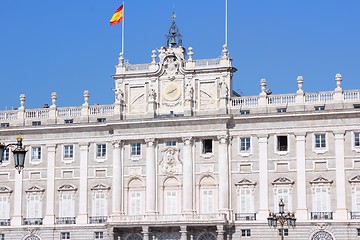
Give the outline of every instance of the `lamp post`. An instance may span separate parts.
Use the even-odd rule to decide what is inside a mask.
[[[296,221],[295,214],[290,212],[286,213],[284,211],[284,207],[285,205],[282,199],[280,199],[279,206],[279,213],[275,213],[269,212],[269,217],[267,218],[269,227],[277,228],[277,224],[278,222],[280,226],[279,227],[281,238],[281,240],[284,240],[284,227],[285,223],[288,227],[293,227],[293,229],[296,225]]]
[[[15,168],[18,170],[19,174],[24,167],[25,157],[27,151],[23,146],[21,137],[17,137],[17,143],[12,143],[5,145],[0,143],[0,164],[2,163],[4,156],[5,151],[11,147],[16,147],[12,150],[14,157],[14,162]]]

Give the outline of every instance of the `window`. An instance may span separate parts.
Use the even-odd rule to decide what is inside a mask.
[[[132,215],[140,215],[141,213],[141,192],[137,192],[133,191],[131,192],[130,193],[130,210],[129,214]]]
[[[177,195],[177,191],[169,190],[165,192],[165,214],[174,214],[178,213],[178,209],[177,207],[178,203],[177,201],[178,197]]]
[[[60,199],[60,214],[59,212],[60,217],[73,217],[75,216],[75,212],[74,199],[73,200],[74,193],[72,192],[62,192]]]
[[[286,136],[277,136],[277,151],[288,151],[288,137]]]
[[[328,187],[324,186],[318,186],[314,187],[314,204],[313,208],[314,212],[329,212],[330,206],[330,204],[329,199],[330,195]]]
[[[98,158],[105,158],[106,156],[106,144],[97,144],[96,147],[97,145],[97,149],[96,156]]]
[[[213,149],[211,148],[213,148],[212,144],[213,146],[212,141],[213,143],[212,139],[205,139],[202,141],[203,145],[203,154],[210,153],[214,152],[213,151]]]
[[[202,191],[202,213],[206,214],[209,213],[213,213],[214,211],[214,193],[212,189],[205,189],[203,190]]]
[[[9,214],[9,196],[7,193],[6,195],[2,194],[0,196],[0,220],[5,220],[10,219]],[[0,239],[1,240],[1,237]]]
[[[106,122],[106,118],[97,118],[97,122],[101,123],[102,122]]]
[[[246,115],[250,114],[250,110],[240,110],[240,114],[242,115]]]
[[[0,234],[0,240],[5,240],[5,234]]]
[[[279,235],[280,237],[283,230],[283,236],[288,236],[289,234],[289,233],[288,229],[278,229]]]
[[[357,228],[357,236],[360,236],[360,228]]]
[[[32,126],[40,126],[41,125],[41,121],[33,121],[32,124]]]
[[[73,123],[73,119],[65,119],[64,122],[66,124],[72,124]]]
[[[2,128],[6,128],[10,126],[10,124],[8,123],[1,123],[0,127]]]
[[[107,200],[105,194],[106,193],[101,191],[97,191],[94,193],[93,204],[93,216],[107,216]]]
[[[358,184],[357,184],[352,188],[354,189],[353,194],[353,204],[354,202],[353,208],[353,212],[360,212],[360,185]]]
[[[42,212],[41,196],[36,194],[37,193],[32,193],[27,196],[27,218],[42,218]]]
[[[292,211],[290,189],[286,187],[277,187],[275,190],[274,205],[277,213],[279,210],[279,202],[282,200],[284,204],[284,212],[286,213]]]
[[[64,159],[73,159],[73,145],[65,145],[64,148]]]
[[[239,193],[240,194],[239,198],[240,198],[239,205],[240,207],[239,206],[240,213],[252,213],[254,212],[253,207],[253,196],[252,189],[247,187],[241,187]]]
[[[103,232],[95,232],[94,234],[94,238],[97,239],[104,239],[104,235]]]
[[[41,159],[41,147],[31,147],[31,161],[40,161]]]
[[[251,143],[250,139],[251,141],[250,137],[243,137],[241,138],[240,139],[240,152],[250,152],[251,147]]]
[[[276,111],[277,109],[277,113],[284,113],[288,110],[285,108],[277,108]]]
[[[314,110],[317,111],[321,111],[325,110],[325,106],[314,106]]]
[[[251,236],[251,229],[241,229],[241,236],[243,237],[247,237]]]
[[[5,162],[9,161],[9,156],[10,158],[9,152],[9,148],[5,150],[4,149],[3,158],[3,162]]]
[[[140,156],[141,154],[141,143],[131,143],[131,156]]]
[[[70,239],[70,232],[61,232],[61,240]]]
[[[315,134],[315,148],[326,148],[326,134]]]
[[[166,141],[166,146],[170,146],[168,147],[172,146],[175,147],[177,143],[176,141]]]
[[[359,132],[355,132],[354,135],[354,146],[356,147],[360,147],[360,133]]]

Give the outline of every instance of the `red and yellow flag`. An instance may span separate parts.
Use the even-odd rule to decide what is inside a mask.
[[[115,25],[119,23],[123,20],[124,14],[124,8],[122,4],[114,13],[111,19],[110,20],[110,26],[111,26]]]

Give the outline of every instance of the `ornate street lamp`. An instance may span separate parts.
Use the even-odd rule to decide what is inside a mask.
[[[296,221],[295,214],[290,212],[286,213],[284,211],[284,207],[285,205],[282,199],[280,199],[279,206],[279,213],[275,213],[269,212],[269,216],[267,219],[269,227],[277,228],[277,226],[278,222],[280,226],[279,227],[281,238],[281,240],[284,240],[284,227],[285,223],[288,227],[293,227],[293,229],[296,225]]]
[[[4,156],[5,151],[11,147],[16,147],[12,150],[14,157],[14,162],[15,168],[18,170],[19,174],[24,167],[25,160],[25,156],[27,151],[23,146],[21,137],[17,137],[17,143],[12,143],[5,145],[0,143],[0,164],[2,163]]]

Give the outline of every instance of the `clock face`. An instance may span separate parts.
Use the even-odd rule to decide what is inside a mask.
[[[175,82],[169,82],[163,85],[162,94],[164,99],[168,101],[174,101],[178,100],[181,95],[181,88],[179,84]]]

